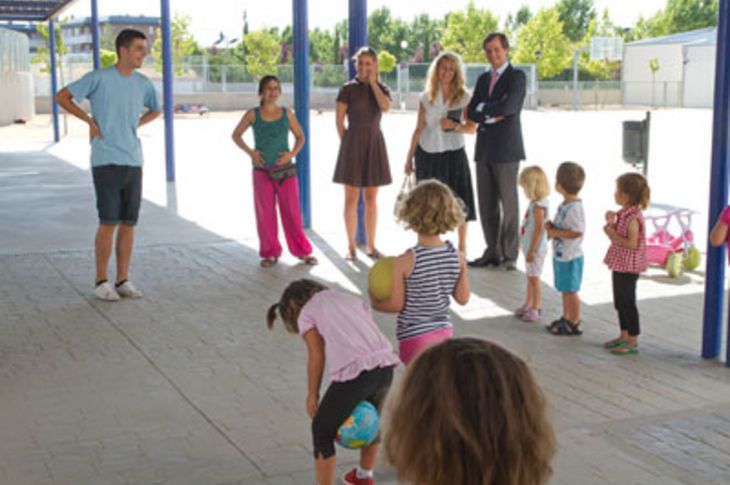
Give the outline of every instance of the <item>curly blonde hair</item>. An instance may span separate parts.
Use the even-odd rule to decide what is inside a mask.
[[[445,100],[449,106],[453,105],[459,101],[464,95],[468,94],[465,85],[465,78],[463,62],[457,54],[450,52],[443,52],[432,62],[429,68],[427,78],[427,89],[429,102],[433,105],[439,90],[439,69],[444,62],[450,62],[454,65],[455,74],[450,85],[450,90],[449,99]]]
[[[466,217],[462,201],[454,196],[450,188],[440,181],[433,179],[429,179],[419,182],[403,199],[398,201],[395,212],[398,220],[404,223],[406,227],[420,234],[437,235],[448,232],[464,223]]]
[[[384,446],[386,459],[396,468],[399,482],[422,485],[544,485],[552,474],[551,462],[556,445],[553,429],[546,412],[546,400],[524,361],[498,345],[478,338],[455,338],[427,349],[410,364],[401,387],[388,401],[389,415],[384,424]]]
[[[531,166],[526,168],[520,173],[519,182],[520,186],[524,189],[526,194],[530,200],[541,200],[548,196],[550,192],[549,182],[546,173],[538,166]]]

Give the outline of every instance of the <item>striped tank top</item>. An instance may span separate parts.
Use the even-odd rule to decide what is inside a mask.
[[[461,271],[459,255],[451,243],[447,241],[445,245],[438,247],[423,247],[417,246],[411,249],[414,257],[414,263],[412,272],[405,280],[405,302],[403,310],[398,314],[396,335],[399,340],[407,339],[452,326],[449,316],[450,297],[453,292]]]

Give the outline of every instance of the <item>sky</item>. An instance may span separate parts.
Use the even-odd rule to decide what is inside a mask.
[[[223,32],[229,39],[239,37],[243,23],[243,10],[247,11],[250,31],[263,27],[282,27],[291,23],[292,0],[206,0],[170,0],[172,11],[186,14],[191,17],[191,30],[197,41],[203,46],[210,45],[219,38],[219,32]],[[470,0],[367,0],[368,10],[372,11],[385,5],[389,7],[394,17],[409,21],[419,13],[427,13],[432,17],[441,18],[449,11],[463,9]],[[641,14],[647,18],[665,6],[667,0],[594,0],[598,13],[608,7],[613,21],[618,25],[631,26]],[[348,0],[309,0],[309,27],[332,28],[336,22],[348,16]],[[155,0],[98,0],[99,16],[125,14],[134,15],[159,16],[159,3]],[[528,5],[533,12],[540,8],[553,6],[557,0],[502,0],[498,2],[475,0],[478,8],[488,8],[498,15],[501,24],[508,13],[517,11],[521,5]],[[63,14],[85,17],[90,15],[89,1],[83,0],[78,1]]]

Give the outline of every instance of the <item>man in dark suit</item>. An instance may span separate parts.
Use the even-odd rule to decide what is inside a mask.
[[[514,270],[519,250],[519,215],[517,181],[520,161],[526,159],[521,130],[520,114],[526,93],[526,77],[524,73],[512,67],[508,60],[509,42],[503,33],[490,33],[483,42],[483,48],[491,69],[478,78],[468,110],[469,117],[479,125],[475,150],[476,172],[480,218],[487,247],[481,257],[468,263],[472,267],[504,266],[506,270]]]

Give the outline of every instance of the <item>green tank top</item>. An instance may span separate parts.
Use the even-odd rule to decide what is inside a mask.
[[[262,152],[264,161],[264,166],[274,166],[281,152],[289,151],[289,145],[288,136],[289,130],[287,113],[286,108],[282,108],[282,115],[278,120],[270,121],[266,121],[261,117],[260,108],[256,108],[255,113],[256,117],[253,126],[255,149]]]

